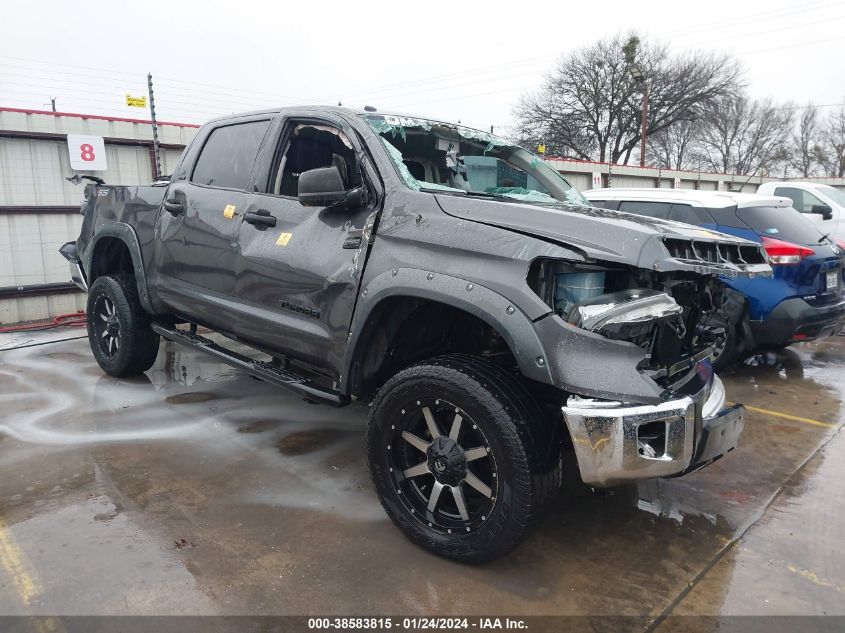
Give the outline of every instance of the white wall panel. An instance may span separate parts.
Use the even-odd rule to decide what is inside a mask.
[[[101,172],[76,172],[70,168],[66,140],[0,137],[0,206],[78,206],[82,200],[83,188],[65,180],[76,173],[96,175],[111,183],[129,185],[150,183],[152,177],[150,148],[145,146],[106,144],[108,170]],[[75,213],[61,214],[1,213],[0,218],[0,287],[70,282],[69,264],[57,251],[62,244],[78,237],[83,216]],[[145,123],[17,112],[0,110],[0,130],[57,134],[77,133],[132,140],[152,140],[151,126]],[[84,308],[84,296],[81,292],[0,300],[0,323],[39,320]],[[167,125],[158,127],[162,143],[187,144],[196,135],[197,128]],[[181,155],[181,150],[166,149],[161,152],[163,173],[172,173]]]
[[[37,297],[25,297],[13,299],[0,299],[0,325],[4,325],[32,321],[38,321],[64,314],[74,313],[84,310],[86,296],[83,292],[67,293]],[[84,329],[79,329],[80,336],[84,334]]]

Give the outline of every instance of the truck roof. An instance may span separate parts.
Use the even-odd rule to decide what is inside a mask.
[[[765,187],[766,189],[777,187],[804,188],[813,189],[828,188],[832,188],[830,184],[807,181],[793,180],[791,181],[773,181],[767,182],[761,185],[761,188]]]
[[[207,123],[213,123],[241,118],[251,116],[266,114],[278,114],[287,111],[315,111],[351,114],[370,114],[362,109],[357,109],[340,106],[312,105],[302,105],[300,106],[285,106],[240,112],[216,117],[207,121]]]
[[[272,108],[235,113],[209,119],[205,124],[222,122],[252,116],[266,114],[279,114],[287,111],[296,112],[310,111],[319,112],[329,112],[339,114],[352,114],[358,116],[392,116],[423,120],[442,124],[448,126],[459,126],[478,131],[485,134],[489,133],[469,125],[447,121],[432,117],[396,111],[366,110],[362,108],[355,108],[343,106],[315,105],[309,105],[283,106]]]
[[[677,189],[653,188],[605,188],[586,191],[582,194],[590,200],[610,200],[625,199],[632,200],[673,202],[691,204],[698,206],[716,208],[723,208],[735,206],[739,208],[762,206],[789,207],[793,202],[787,197],[746,193]]]

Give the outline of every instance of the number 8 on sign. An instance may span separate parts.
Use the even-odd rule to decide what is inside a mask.
[[[95,160],[96,156],[95,155],[93,145],[86,143],[80,145],[80,155],[82,160],[87,162],[91,162]]]
[[[89,171],[103,171],[107,170],[106,155],[103,136],[79,135],[69,134],[67,138],[68,146],[68,154],[71,168],[74,170]]]

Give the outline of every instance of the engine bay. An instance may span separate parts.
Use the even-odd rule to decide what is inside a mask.
[[[647,352],[645,361],[638,368],[663,386],[671,387],[700,360],[710,357],[725,329],[712,325],[732,320],[730,310],[735,309],[727,299],[727,289],[715,275],[704,275],[682,271],[660,273],[614,264],[575,264],[561,260],[541,259],[532,264],[528,278],[529,284],[560,318],[572,325],[608,338],[633,343]]]

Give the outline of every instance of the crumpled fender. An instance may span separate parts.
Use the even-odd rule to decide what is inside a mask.
[[[340,390],[344,392],[348,389],[352,366],[361,345],[368,344],[361,336],[368,319],[380,302],[390,297],[402,296],[415,297],[436,301],[461,309],[476,316],[498,331],[513,353],[523,374],[527,377],[548,384],[553,384],[544,350],[533,324],[529,318],[506,298],[490,289],[468,280],[448,275],[412,268],[400,268],[379,274],[363,287],[360,293],[349,335],[344,361],[345,371],[340,380]]]
[[[627,403],[656,404],[662,401],[663,388],[636,368],[646,357],[646,351],[633,343],[609,339],[566,323],[559,316],[552,314],[534,323],[536,331],[544,348],[554,384],[570,393],[597,398],[622,401]]]

